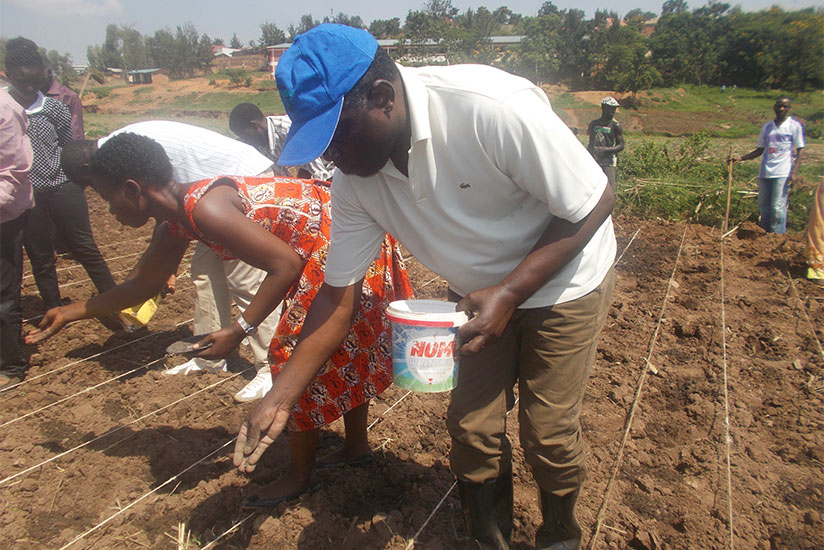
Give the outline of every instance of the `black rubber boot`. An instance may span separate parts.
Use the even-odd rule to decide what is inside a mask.
[[[470,540],[469,548],[476,550],[509,550],[509,539],[512,528],[512,475],[510,471],[497,479],[486,483],[473,483],[458,481],[459,492],[462,505],[466,529]]]
[[[559,497],[541,489],[539,492],[541,509],[543,517],[543,523],[536,533],[536,550],[579,550],[581,541],[582,531],[574,513],[579,491],[577,490],[562,497]]]
[[[496,521],[505,541],[508,545],[511,539],[513,523],[513,475],[511,469],[498,477],[495,481],[495,509],[494,514]]]

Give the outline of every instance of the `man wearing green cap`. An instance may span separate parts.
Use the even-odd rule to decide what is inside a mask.
[[[301,35],[279,61],[275,77],[292,124],[279,164],[299,164],[321,155],[338,166],[332,183],[333,226],[324,284],[307,317],[296,349],[269,394],[254,408],[240,430],[233,460],[242,471],[252,471],[264,450],[275,440],[306,384],[344,338],[358,303],[360,284],[383,233],[395,235],[419,261],[450,282],[450,298],[474,317],[459,330],[461,361],[458,384],[451,397],[447,423],[452,440],[451,469],[456,475],[470,541],[473,548],[508,549],[512,526],[512,450],[506,434],[506,414],[514,405],[514,384],[519,384],[520,441],[539,487],[543,520],[536,536],[538,549],[578,549],[582,533],[573,511],[583,477],[585,456],[579,420],[581,401],[612,292],[616,246],[610,214],[615,198],[602,170],[552,110],[543,92],[526,80],[486,66],[427,67],[414,70],[397,66],[366,31],[327,23]]]

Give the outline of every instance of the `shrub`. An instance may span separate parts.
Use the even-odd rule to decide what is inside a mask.
[[[244,87],[250,87],[251,85],[252,77],[247,74],[245,70],[241,69],[235,69],[227,68],[225,72],[229,78],[229,88]]]
[[[96,87],[89,90],[89,92],[99,99],[107,98],[111,93],[112,88],[110,85],[105,87]]]

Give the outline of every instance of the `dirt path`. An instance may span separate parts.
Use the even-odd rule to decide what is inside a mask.
[[[823,354],[824,291],[801,278],[800,236],[767,235],[748,225],[727,240],[722,253],[719,232],[705,227],[618,218],[619,259],[616,293],[587,392],[583,422],[590,449],[589,476],[578,507],[588,549],[728,549],[732,519],[735,548],[812,550],[824,546],[821,512],[824,451]],[[372,468],[340,468],[321,472],[323,489],[265,515],[251,515],[239,509],[244,494],[282,474],[288,454],[285,439],[274,446],[250,479],[235,473],[227,450],[249,405],[236,406],[230,397],[252,374],[245,350],[230,362],[233,373],[164,378],[164,346],[190,331],[193,290],[184,275],[176,294],[166,300],[146,331],[134,335],[112,334],[95,321],[77,322],[40,347],[25,384],[1,395],[0,543],[9,548],[172,548],[179,521],[185,523],[200,547],[263,549],[403,549],[411,547],[429,550],[458,548],[464,536],[459,504],[448,465],[449,439],[444,428],[447,394],[412,394],[393,386],[372,404],[370,438],[378,459]],[[150,231],[122,228],[108,214],[97,196],[90,195],[96,237],[107,259],[136,253],[144,247]],[[515,549],[528,550],[540,520],[535,490],[519,450],[515,450]],[[445,298],[445,283],[412,261],[411,270],[420,297]],[[67,296],[76,299],[92,293],[82,269],[60,271]],[[342,427],[338,421],[322,433],[321,455],[341,444]],[[30,278],[24,288],[25,318],[40,314],[40,302]],[[110,261],[114,272],[132,266],[135,256]],[[517,442],[517,413],[513,411],[508,431]],[[658,374],[646,370],[647,358]],[[729,447],[725,433],[729,413]]]

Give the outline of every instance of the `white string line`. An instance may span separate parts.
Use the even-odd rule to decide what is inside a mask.
[[[629,248],[641,230],[640,226],[635,232],[631,238],[622,252],[615,261],[613,265],[617,265],[621,260],[626,252]]]
[[[43,377],[48,376],[74,365],[96,358],[100,356],[134,344],[143,340],[159,335],[160,333],[153,332],[138,338],[108,349],[102,351],[92,355],[72,362],[42,374],[27,378],[16,384],[11,385],[4,388],[0,389],[0,394]],[[194,318],[190,318],[175,325],[174,328],[177,328],[184,324],[191,322]]]
[[[384,416],[408,396],[413,392],[410,390],[397,401],[386,410],[382,414],[381,416],[377,418],[367,427],[367,432],[376,424],[381,421],[383,416]]]
[[[43,318],[45,314],[41,314],[36,316],[22,320],[23,324],[32,322]],[[194,284],[188,285],[184,287],[183,286],[176,288],[176,292],[178,291],[182,292],[188,290],[194,286]],[[176,279],[181,280],[188,276],[188,273],[184,273]]]
[[[0,424],[0,428],[4,427],[31,416],[76,397],[94,390],[105,385],[143,369],[147,369],[151,366],[164,360],[164,356],[114,377],[82,390],[76,393],[60,399],[40,408],[13,419]]]
[[[722,347],[723,383],[724,409],[725,419],[725,446],[728,504],[729,530],[730,542],[730,550],[734,550],[734,536],[731,473],[730,442],[730,429],[729,408],[726,343],[725,295],[724,241],[722,239],[721,244],[720,266],[721,282],[721,301]]]
[[[174,406],[233,379],[243,374],[257,368],[253,366],[207,386],[193,393],[148,413],[126,424],[121,425],[98,436],[90,440],[51,457],[35,465],[0,480],[0,486],[1,486],[12,480],[55,460],[91,444],[134,424]]]
[[[140,240],[145,240],[151,237],[151,234],[124,241],[114,243],[110,243],[99,245],[97,245],[99,250],[100,249],[119,245],[126,244]],[[33,275],[30,273],[26,273],[22,276],[27,277]],[[64,257],[64,254],[59,254],[59,256]],[[107,261],[105,257],[104,256],[104,261]],[[76,267],[78,266],[69,266],[71,267]]]
[[[199,463],[211,456],[236,440],[236,436],[229,440],[218,449],[178,474],[169,479],[157,488],[149,492],[101,523],[76,538],[70,543],[62,548],[66,548],[81,538],[89,534],[138,502],[139,502],[169,483]],[[218,542],[238,529],[244,523],[258,514],[254,512],[249,514],[235,523],[228,529],[219,535],[201,549],[204,550],[211,548]],[[382,416],[386,414],[413,392],[409,391],[400,398],[381,415]],[[368,432],[377,420],[367,427]],[[126,439],[123,439],[109,447],[115,446]],[[441,503],[449,493],[448,493],[441,499]],[[437,506],[430,516],[431,517],[437,509]],[[455,482],[450,489],[454,488]]]
[[[423,524],[408,542],[405,550],[410,550],[415,544],[417,538],[428,524],[445,500],[454,489],[458,483],[456,479],[445,493],[431,512]]]
[[[256,512],[252,512],[234,524],[228,529],[222,533],[216,538],[211,541],[199,550],[207,550],[211,548],[221,540],[234,532],[244,523],[258,514]]]
[[[620,468],[625,447],[632,425],[634,417],[643,389],[650,363],[650,359],[656,343],[663,317],[672,287],[672,283],[676,272],[683,247],[688,226],[685,226],[670,278],[667,283],[667,287],[655,328],[651,337],[648,352],[638,383],[622,439],[612,472],[605,491],[604,499],[597,515],[595,532],[589,542],[588,548],[593,549],[596,543],[616,477]]]
[[[85,283],[92,280],[89,276],[87,278],[75,281],[65,283],[58,285],[61,289]],[[133,265],[131,268],[111,272],[111,275],[119,275],[119,274],[131,272],[134,267]],[[187,258],[193,255],[195,253],[191,253],[184,256],[183,259]],[[143,254],[145,251],[131,255]],[[72,266],[68,269],[75,267],[81,267],[79,266]],[[126,255],[121,258],[127,257]]]
[[[787,270],[786,275],[789,280],[792,289],[799,304],[799,308],[802,312],[807,323],[813,338],[815,341],[820,355],[824,359],[824,350],[820,341],[817,336],[815,329],[808,315],[792,278]]]
[[[141,251],[139,252],[133,253],[116,257],[108,258],[104,258],[104,260],[107,264],[110,262],[131,257],[142,254],[146,251]],[[74,269],[83,268],[82,264],[77,263],[77,264],[66,266],[59,268],[55,269],[56,272],[61,272],[70,270]],[[29,274],[25,275],[21,279],[33,278],[34,277],[33,273]]]
[[[456,479],[439,501],[418,530],[408,542],[405,550],[410,550],[415,543],[417,538],[423,531],[448,496],[454,489],[457,484],[457,480]],[[518,404],[520,397],[516,398],[512,408],[505,413],[507,417],[515,408]]]
[[[233,442],[237,438],[235,437],[180,472],[163,483],[116,512],[87,531],[77,536],[71,541],[59,549],[64,550],[93,532],[102,527],[132,507],[151,495],[155,493],[193,468],[218,453]]]

